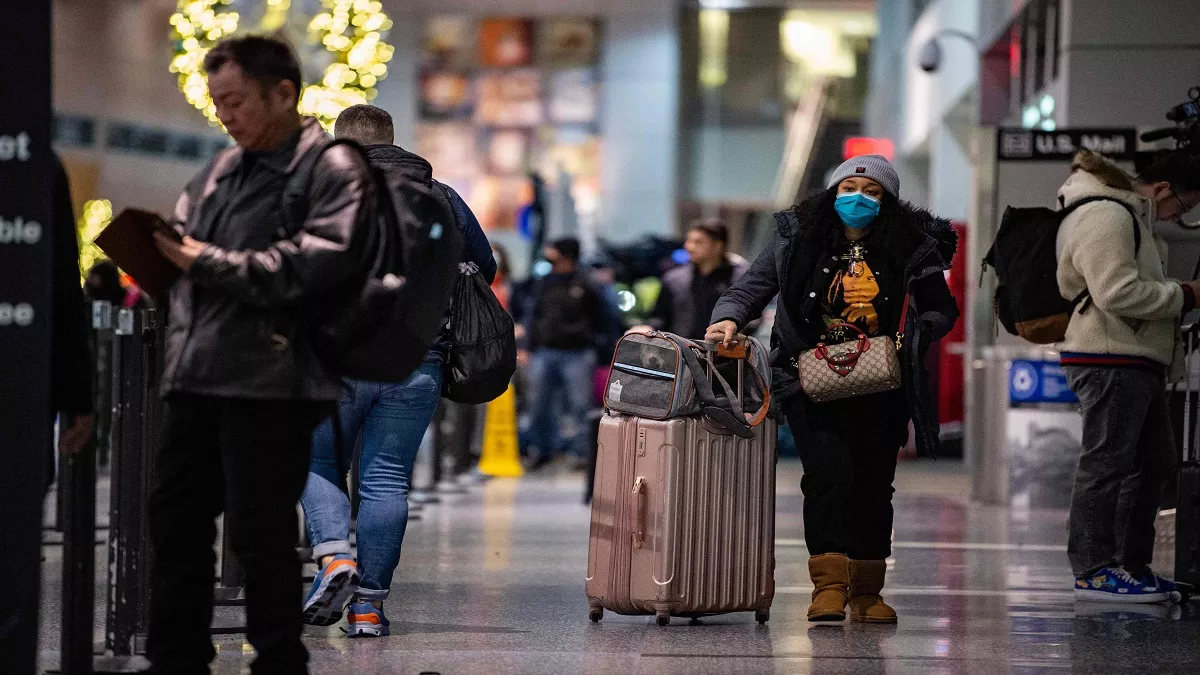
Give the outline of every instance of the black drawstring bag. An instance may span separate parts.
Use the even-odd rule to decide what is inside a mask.
[[[443,396],[452,401],[464,404],[481,404],[494,400],[506,391],[516,368],[516,346],[513,320],[504,309],[474,263],[461,263],[459,276],[452,295],[449,325],[450,345],[443,376]]]

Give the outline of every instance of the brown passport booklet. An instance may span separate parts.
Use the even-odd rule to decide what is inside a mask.
[[[151,297],[157,298],[168,290],[180,276],[180,270],[161,254],[154,241],[154,231],[161,229],[176,238],[182,238],[156,213],[134,209],[125,209],[96,237],[95,243]]]

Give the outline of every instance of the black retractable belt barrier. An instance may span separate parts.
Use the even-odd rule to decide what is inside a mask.
[[[130,656],[140,651],[138,640],[147,632],[149,611],[150,541],[146,513],[160,405],[156,390],[160,352],[158,345],[157,315],[154,310],[121,309],[116,314],[112,354],[111,490],[106,650],[116,656]]]
[[[1200,355],[1200,325],[1194,325],[1185,329],[1185,366],[1183,423],[1181,431],[1182,460],[1176,477],[1175,488],[1176,501],[1174,578],[1186,596],[1200,586],[1200,421],[1196,405],[1192,377],[1193,364]]]
[[[438,408],[435,418],[434,432],[432,440],[431,467],[430,481],[434,490],[438,490],[443,480],[444,472],[444,447],[448,433],[447,424],[448,411],[447,406],[443,405]]]
[[[441,419],[444,414],[443,406],[439,406],[438,410],[427,429],[417,456],[411,480],[412,485],[409,497],[410,503],[419,505],[440,503],[440,498],[436,492],[436,488],[441,476],[441,455],[438,447],[440,443],[439,439],[440,433]]]
[[[218,606],[245,606],[244,591],[244,571],[232,547],[230,515],[226,512],[222,528],[220,559],[220,571],[217,586],[214,590],[214,604]],[[228,633],[243,632],[245,628],[239,627],[214,629],[213,633]]]
[[[95,368],[93,374],[95,449],[98,463],[102,467],[108,467],[110,453],[111,427],[113,414],[112,385],[112,361],[114,317],[112,304],[107,301],[97,301],[92,304],[93,347]]]
[[[95,439],[82,452],[62,459],[61,472],[64,536],[62,643],[60,668],[63,673],[105,673],[134,672],[131,659],[139,650],[148,625],[151,553],[146,507],[153,478],[154,452],[161,415],[161,403],[156,391],[162,356],[162,335],[156,310],[115,309],[109,302],[96,302],[92,309],[93,343],[96,349],[96,416]],[[104,650],[106,657],[97,662],[93,654],[96,461],[96,448],[109,447],[111,458],[111,492]]]
[[[444,411],[439,423],[436,447],[437,451],[435,485],[438,492],[445,494],[464,494],[467,490],[457,482],[458,475],[470,469],[469,457],[471,440],[474,425],[475,407],[444,400],[439,409]]]

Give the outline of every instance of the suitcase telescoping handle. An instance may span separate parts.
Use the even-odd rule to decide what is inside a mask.
[[[738,362],[737,377],[737,397],[739,403],[744,403],[744,376],[746,365],[750,360],[751,354],[751,342],[744,339],[726,347],[723,343],[706,341],[702,343],[704,347],[710,354],[708,361],[708,372],[709,382],[713,381],[715,359],[711,357],[714,353],[717,357],[733,359]],[[769,413],[771,405],[771,390],[751,364],[751,369],[759,379],[758,384],[763,385],[763,402],[758,411],[753,413],[746,412],[745,415],[752,426],[759,426]]]
[[[642,548],[645,537],[645,521],[646,517],[645,508],[645,478],[639,475],[634,482],[632,491],[633,505],[631,512],[632,523],[630,529],[631,529],[634,548]]]
[[[727,346],[722,343],[715,343],[715,350],[718,356],[726,358],[745,360],[749,357],[749,341],[745,342],[736,342]]]
[[[704,341],[704,346],[709,353],[721,357],[737,360],[738,365],[737,372],[737,398],[739,403],[744,402],[744,373],[745,363],[749,356],[749,348],[748,343],[735,343],[729,346],[720,343]],[[709,382],[713,382],[713,378],[715,367],[715,358],[707,358],[707,366]]]

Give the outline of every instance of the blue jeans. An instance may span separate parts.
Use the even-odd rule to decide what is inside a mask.
[[[586,432],[587,414],[591,405],[595,357],[593,350],[564,350],[543,348],[532,352],[530,364],[530,384],[534,393],[532,417],[528,433],[529,445],[536,449],[536,457],[546,458],[565,450],[578,457],[588,456],[584,445],[588,436]],[[560,414],[565,414],[569,433],[563,433]]]
[[[301,499],[314,558],[351,553],[349,537],[351,507],[345,477],[350,468],[357,438],[362,435],[359,475],[360,502],[357,523],[358,562],[361,579],[358,597],[367,600],[386,600],[399,559],[407,522],[409,484],[418,449],[437,408],[441,392],[441,364],[425,362],[401,385],[348,380],[337,410],[342,441],[336,443],[333,419],[326,419],[314,433],[309,478]]]

